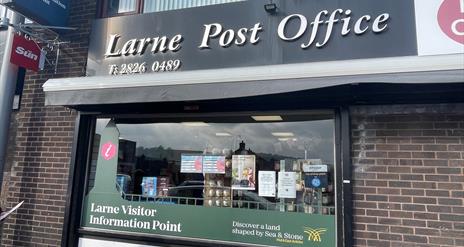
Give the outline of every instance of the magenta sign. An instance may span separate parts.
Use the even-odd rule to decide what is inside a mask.
[[[101,150],[101,156],[106,160],[111,160],[116,154],[116,145],[111,142],[106,142],[108,143],[103,144]]]
[[[442,31],[450,38],[459,43],[464,44],[464,0],[444,0],[439,9],[437,17],[438,19],[439,25]]]

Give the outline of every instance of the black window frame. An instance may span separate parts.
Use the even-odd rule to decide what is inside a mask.
[[[136,9],[135,11],[120,13],[110,15],[108,12],[108,2],[111,0],[100,0],[98,1],[97,16],[99,18],[106,18],[122,16],[126,16],[139,14],[143,14],[144,12],[145,0],[135,0],[136,2]]]
[[[125,16],[138,14],[142,13],[144,2],[144,0],[135,0],[136,2],[136,9],[135,11],[120,13],[115,14],[111,15],[108,12],[108,4],[110,0],[100,0],[99,3],[99,9],[98,13],[100,18],[105,18],[121,16]]]
[[[108,117],[122,115],[117,113],[108,114],[79,112],[76,121],[72,154],[72,160],[70,168],[69,183],[62,239],[62,246],[78,246],[79,237],[96,239],[117,240],[123,242],[146,244],[157,244],[161,246],[206,246],[204,247],[221,246],[227,247],[236,246],[248,246],[245,244],[241,245],[236,243],[230,243],[206,240],[188,239],[181,240],[172,238],[168,236],[150,236],[127,233],[93,229],[83,229],[80,227],[83,204],[90,166],[91,145],[96,125],[96,120],[103,116]],[[350,136],[349,111],[347,107],[323,108],[320,107],[315,109],[332,110],[334,113],[334,125],[335,163],[336,209],[337,247],[346,246],[351,246],[353,241],[352,234],[352,198],[351,185],[345,181],[351,181]],[[256,112],[262,113],[263,109],[256,109]]]

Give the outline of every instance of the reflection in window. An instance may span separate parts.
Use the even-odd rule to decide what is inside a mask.
[[[132,12],[136,12],[137,8],[137,0],[108,0],[108,4],[107,9],[108,13],[106,13],[110,16],[114,16],[118,14],[122,14]]]
[[[117,126],[121,134],[119,143],[118,164],[116,187],[126,200],[175,205],[179,204],[196,206],[241,208],[260,210],[274,210],[292,212],[324,214],[334,214],[334,123],[329,112],[318,116],[295,114],[288,114],[271,118],[259,118],[248,116],[207,117],[191,119],[116,119]],[[95,136],[91,172],[95,170],[100,134],[109,119],[99,119]],[[94,174],[90,174],[89,186],[93,185]]]
[[[180,0],[174,1],[176,0],[144,0],[144,6],[143,11],[144,13],[164,11],[171,10],[187,8],[203,6],[218,4],[228,3],[232,2],[245,1],[243,0]]]

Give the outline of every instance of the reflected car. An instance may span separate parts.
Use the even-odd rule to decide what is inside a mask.
[[[168,196],[157,198],[157,203],[192,205],[208,205],[208,203],[204,203],[205,199],[203,198],[209,198],[207,202],[211,200],[221,198],[223,202],[225,197],[218,197],[215,191],[228,190],[230,195],[231,187],[207,187],[205,190],[204,181],[186,181],[177,186],[168,188]],[[265,198],[261,197],[255,192],[243,190],[244,191],[236,191],[241,196],[234,196],[234,200],[232,202],[232,207],[237,208],[244,208],[266,210],[276,210],[276,203],[270,201]],[[217,206],[216,200],[213,201],[210,206]],[[230,205],[230,201],[229,199],[226,205]],[[213,193],[210,196],[209,193]]]
[[[260,197],[257,193],[250,191],[244,190],[240,190],[236,192],[238,195],[234,197],[233,203],[233,207],[240,208],[260,209],[261,210],[270,210],[272,211],[277,209],[277,204],[274,202],[272,202],[263,197]]]

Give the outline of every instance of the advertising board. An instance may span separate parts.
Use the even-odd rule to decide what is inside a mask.
[[[372,1],[368,0],[352,1],[292,1],[282,0],[273,2],[279,7],[276,14],[267,13],[262,7],[269,1],[254,0],[227,4],[227,9],[222,5],[211,6],[95,20],[92,30],[87,71],[87,75],[114,75],[139,74],[195,70],[313,62],[417,55],[417,50],[413,0]]]
[[[70,3],[70,0],[1,0],[1,2],[13,10],[18,12],[28,18],[40,24],[44,25],[62,27],[66,27],[68,23],[68,19]]]

